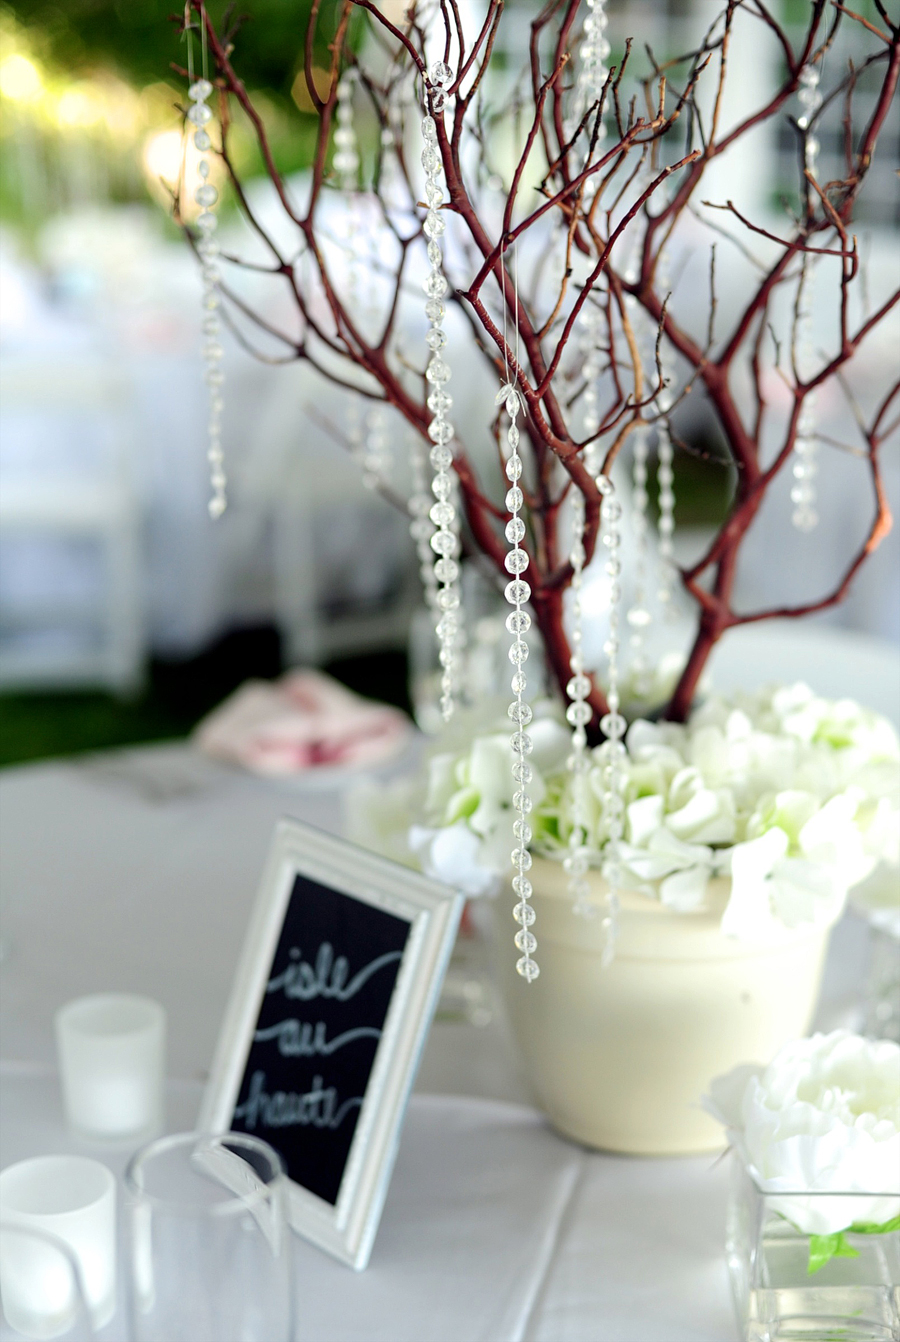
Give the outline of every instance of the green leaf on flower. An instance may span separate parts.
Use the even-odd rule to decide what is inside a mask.
[[[894,1231],[900,1230],[900,1215],[899,1215],[883,1223],[879,1224],[869,1222],[867,1223],[853,1223],[850,1228],[850,1232],[856,1234],[875,1234],[890,1233]]]
[[[808,1274],[812,1274],[818,1271],[835,1257],[859,1257],[859,1252],[845,1240],[845,1231],[820,1236],[814,1235],[809,1236],[809,1249]]]
[[[846,1230],[823,1236],[811,1235],[809,1239],[809,1252],[808,1275],[817,1272],[835,1257],[859,1257],[859,1252],[845,1238],[848,1233],[857,1234],[885,1234],[900,1230],[900,1215],[882,1223],[854,1223]]]

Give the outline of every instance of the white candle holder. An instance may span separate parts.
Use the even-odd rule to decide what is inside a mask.
[[[31,1246],[13,1239],[16,1226],[58,1239],[72,1251],[80,1274],[81,1284],[94,1327],[102,1329],[115,1313],[116,1259],[116,1182],[111,1172],[99,1161],[77,1156],[44,1156],[16,1163],[0,1173],[0,1214],[4,1222],[4,1233],[0,1235],[0,1289],[8,1322],[28,1337],[49,1338],[66,1334],[78,1301],[62,1264],[46,1241]]]
[[[107,993],[78,999],[65,1005],[56,1015],[56,1034],[64,1105],[70,1127],[91,1138],[143,1141],[159,1132],[163,1127],[164,1105],[166,1013],[158,1003],[139,996]]]

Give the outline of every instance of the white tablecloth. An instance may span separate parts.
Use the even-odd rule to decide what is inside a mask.
[[[722,1245],[726,1170],[712,1158],[637,1161],[590,1153],[555,1136],[533,1109],[474,1098],[416,1095],[408,1111],[400,1151],[370,1266],[358,1275],[297,1238],[294,1245],[298,1308],[297,1342],[612,1342],[729,1342],[735,1336]],[[4,1164],[38,1152],[77,1152],[101,1158],[120,1174],[129,1154],[76,1142],[65,1132],[55,1074],[47,1069],[24,1069],[3,1066],[2,1144]],[[199,1083],[171,1083],[168,1098],[170,1128],[190,1128],[201,1091]],[[126,1342],[127,1330],[121,1280],[117,1315],[100,1336],[100,1342]],[[196,1342],[234,1342],[223,1337]]]
[[[358,1276],[299,1240],[295,1247],[301,1302],[298,1342],[615,1342],[729,1342],[734,1336],[724,1264],[725,1170],[711,1159],[643,1160],[590,1154],[554,1135],[528,1104],[501,1013],[486,1027],[438,1020],[431,1030],[370,1268]],[[170,1128],[191,1126],[274,823],[287,813],[336,832],[341,828],[341,786],[317,790],[263,781],[205,760],[183,746],[158,746],[6,770],[0,778],[0,896],[3,912],[0,1163],[73,1147],[61,1121],[51,1022],[55,1008],[76,995],[108,988],[147,993],[165,1003],[170,1019]],[[844,656],[846,688],[890,713],[897,682],[895,653],[870,647],[868,659],[839,639],[825,646],[817,633],[806,674],[837,676]],[[835,931],[818,1024],[836,1024],[858,990],[866,955],[865,927],[851,916]],[[773,678],[779,677],[778,650],[764,644],[762,662]],[[746,683],[757,683],[752,655],[744,648]],[[110,1342],[123,1337],[121,1314],[103,1336]],[[124,1153],[105,1153],[110,1165],[123,1165]]]

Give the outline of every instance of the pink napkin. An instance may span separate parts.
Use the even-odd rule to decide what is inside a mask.
[[[212,756],[236,762],[259,774],[286,775],[326,767],[358,767],[381,762],[398,753],[410,737],[412,724],[400,710],[363,699],[323,673],[312,671],[290,672],[277,681],[247,681],[197,725],[193,736],[200,749]]]

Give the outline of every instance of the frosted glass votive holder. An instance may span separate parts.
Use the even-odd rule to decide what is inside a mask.
[[[96,1160],[77,1156],[42,1156],[17,1163],[0,1172],[0,1215],[10,1227],[20,1226],[52,1236],[70,1247],[79,1266],[84,1295],[95,1328],[102,1328],[115,1313],[116,1261],[116,1181],[110,1170]],[[0,1237],[0,1284],[6,1316],[11,1326],[31,1337],[51,1337],[65,1330],[66,1303],[60,1296],[59,1265],[48,1256],[46,1247],[38,1244],[30,1254],[7,1239]]]
[[[69,1124],[76,1131],[93,1138],[145,1140],[162,1129],[164,1113],[166,1014],[162,1006],[148,998],[123,994],[106,993],[80,998],[65,1005],[56,1015],[56,1035],[64,1105]]]

